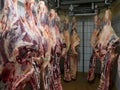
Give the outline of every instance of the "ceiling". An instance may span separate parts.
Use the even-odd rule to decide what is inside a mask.
[[[42,0],[45,1],[47,5],[49,8],[49,9],[52,8],[56,9],[57,11],[61,11],[67,13],[68,15],[68,13],[72,15],[89,15],[96,14],[96,12],[98,13],[99,11],[103,9],[111,6],[111,2],[112,3],[116,1],[118,0]],[[22,6],[23,6],[24,0],[18,0],[18,4]],[[36,2],[40,1],[41,0],[36,0]],[[0,0],[2,1],[4,0]]]
[[[48,0],[49,5],[48,3],[49,8],[55,8],[59,11],[60,11],[71,14],[72,15],[93,15],[97,13],[101,10],[105,8],[106,8],[110,7],[111,3],[112,3],[117,0]]]

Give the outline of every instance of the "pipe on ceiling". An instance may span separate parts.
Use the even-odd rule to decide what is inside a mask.
[[[82,14],[70,14],[70,16],[92,16],[98,14],[96,13],[86,13]]]
[[[70,0],[66,0],[61,2],[62,5],[71,4],[78,4],[82,3],[80,4],[87,3],[94,3],[92,2],[97,3],[104,2],[104,0],[76,0],[72,1]]]

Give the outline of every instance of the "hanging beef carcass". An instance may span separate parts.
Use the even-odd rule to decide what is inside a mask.
[[[21,18],[18,18],[13,24],[8,27],[8,30],[4,30],[3,37],[2,36],[4,43],[5,53],[7,58],[9,58],[8,63],[4,64],[6,65],[10,63],[14,63],[14,67],[12,64],[13,70],[15,66],[15,68],[14,73],[10,74],[9,74],[5,77],[8,77],[13,74],[14,76],[10,82],[7,78],[8,81],[4,82],[7,83],[7,87],[5,87],[9,90],[15,90],[19,88],[20,89],[24,88],[25,83],[26,79],[28,81],[30,80],[32,84],[33,81],[34,83],[32,85],[34,90],[35,89],[40,88],[39,85],[36,85],[36,81],[37,81],[35,77],[36,77],[36,73],[38,68],[34,67],[36,66],[36,64],[34,60],[32,60],[32,56],[33,57],[37,56],[38,47],[36,46],[40,46],[41,36],[39,30],[37,30],[36,25],[35,27],[34,21],[29,21],[34,19],[32,19],[31,9],[30,11],[31,2],[25,2],[27,15],[28,15],[28,19],[27,16],[25,19]],[[2,81],[4,81],[3,75],[7,73],[8,72],[5,71],[9,71],[9,69],[3,66],[2,75]],[[9,8],[10,8],[9,3],[11,3],[6,0],[6,2]],[[16,3],[11,0],[8,1],[11,1],[13,3]],[[34,24],[29,24],[32,22]],[[32,80],[31,80],[33,77],[34,81]],[[9,10],[13,10],[15,9],[11,9]],[[13,11],[10,11],[7,13],[11,12]],[[18,6],[14,7],[17,8],[17,7]],[[3,72],[7,72],[6,73],[5,73]],[[15,4],[11,4],[13,5]],[[34,28],[34,32],[33,30]],[[24,83],[23,82],[24,80]]]
[[[30,37],[32,37],[32,41],[33,45],[36,49],[37,52],[39,52],[38,55],[34,56],[35,57],[31,59],[33,60],[32,64],[35,69],[35,73],[33,74],[30,80],[31,85],[32,83],[33,89],[40,89],[40,85],[39,87],[40,83],[40,74],[41,64],[41,60],[43,60],[42,57],[43,50],[42,41],[42,35],[40,31],[36,25],[37,24],[36,21],[34,14],[35,16],[36,12],[34,12],[35,10],[33,12],[33,10],[35,7],[36,9],[35,4],[34,0],[30,1],[26,1],[25,5],[26,15],[24,21],[25,23],[26,21],[25,26],[29,26],[28,27],[29,32],[28,30]]]
[[[46,90],[52,90],[53,88],[53,84],[52,79],[51,77],[53,76],[52,72],[52,68],[50,63],[51,57],[51,53],[52,43],[53,45],[52,40],[52,36],[51,32],[49,28],[48,19],[48,11],[46,6],[44,2],[42,1],[41,0],[38,4],[37,11],[38,11],[37,22],[37,26],[41,32],[42,34],[42,41],[43,53],[42,57],[44,61],[42,67],[42,77],[44,88]]]
[[[60,69],[59,64],[61,52],[61,47],[62,49],[61,45],[60,34],[58,24],[59,23],[58,18],[59,18],[56,13],[55,10],[51,9],[49,15],[49,26],[52,33],[53,39],[53,43],[54,43],[52,47],[51,55],[52,55],[50,63],[52,67],[53,76],[52,77],[54,89],[52,90],[62,90],[61,82]]]
[[[38,22],[37,20],[37,26],[41,32],[42,34],[42,41],[44,52],[44,56],[47,60],[51,60],[50,59],[51,48],[53,43],[51,32],[48,25],[48,11],[46,6],[44,2],[42,1],[40,1],[38,5],[38,17],[37,15],[38,19],[37,17]]]
[[[5,42],[3,38],[2,39],[4,32],[5,34],[5,31],[11,28],[13,28],[14,30],[15,26],[14,28],[15,24],[13,27],[13,23],[15,23],[18,17],[17,13],[17,9],[16,4],[17,6],[17,2],[18,1],[14,0],[14,2],[11,0],[5,0],[4,3],[5,3],[4,8],[2,12],[0,23],[1,23],[0,38],[1,36],[0,41],[1,44],[0,47],[1,60],[2,64],[8,62],[8,58],[6,54],[6,50],[4,46],[5,46]]]
[[[9,62],[9,58],[6,51],[7,51],[5,45],[6,47],[5,42],[5,41],[3,37],[6,30],[7,31],[9,28],[10,30],[13,25],[13,22],[16,22],[17,13],[16,10],[17,8],[15,6],[17,3],[15,0],[14,4],[12,0],[6,0],[5,2],[4,9],[2,14],[3,14],[1,19],[1,23],[0,42],[1,43],[0,48],[0,60],[1,64],[0,62],[1,69],[0,73],[1,83],[2,81],[4,85],[3,86],[6,84],[8,86],[4,87],[2,87],[8,89],[9,86],[10,88],[11,80],[13,80],[13,75],[15,67],[14,63],[13,62]],[[6,67],[9,65],[10,66],[10,70],[9,67]],[[8,42],[9,44],[9,40],[8,38]],[[14,30],[14,27],[13,28]]]
[[[70,45],[70,36],[68,31],[69,25],[69,21],[68,17],[65,17],[64,24],[64,29],[62,33],[61,32],[62,44],[63,42],[62,49],[62,56],[64,59],[64,81],[71,81],[70,70],[70,62],[68,57],[68,53]]]
[[[117,55],[116,51],[115,53],[115,49],[117,45],[118,43],[119,45],[119,39],[115,33],[111,25],[111,20],[110,22],[111,16],[111,14],[109,9],[105,11],[104,23],[103,28],[99,36],[98,35],[97,46],[96,44],[94,51],[95,49],[95,53],[98,58],[99,56],[99,58],[101,62],[101,76],[100,83],[98,89],[99,90],[108,90],[110,89],[111,81],[112,80],[111,75],[113,73],[109,73],[111,72],[112,64],[114,62]],[[92,67],[94,67],[93,65]]]
[[[54,57],[55,57],[55,63],[54,64],[56,64],[56,68],[54,70],[56,69],[56,71],[52,73],[58,72],[56,73],[57,77],[56,76],[53,77],[56,79],[56,85],[58,85],[56,86],[58,88],[58,90],[62,90],[62,85],[61,86],[60,59],[61,59],[61,53],[62,53],[62,41],[60,36],[59,24],[60,24],[60,19],[59,16],[58,17],[56,12],[56,35],[57,36],[56,39],[57,39],[56,45],[54,49],[54,52],[55,54]],[[55,75],[55,74],[54,74]]]
[[[15,43],[16,45],[15,41],[16,43],[18,38],[17,36],[18,32],[17,28],[18,28],[15,24],[16,20],[17,22],[16,17],[13,16],[16,15],[17,15],[16,9],[17,9],[16,5],[17,1],[15,0],[15,2],[14,2],[11,0],[6,0],[5,2],[5,6],[4,11],[6,14],[7,15],[3,15],[2,22],[2,26],[5,28],[2,28],[3,34],[2,32],[2,37],[1,41],[2,47],[0,47],[0,50],[2,54],[1,55],[2,59],[0,59],[4,61],[4,65],[1,67],[3,67],[1,75],[1,78],[4,83],[7,83],[6,88],[7,89],[11,89],[13,84],[13,80],[16,79],[12,77],[12,78],[10,81],[9,78],[14,74],[16,73],[13,73],[12,68],[11,71],[8,66],[7,68],[7,65],[11,66],[11,69],[13,66],[13,71],[15,68],[15,64],[14,66],[15,60],[16,53],[15,55],[15,52],[13,57],[13,51],[15,47]],[[12,70],[12,73],[7,74],[7,72],[11,72]],[[5,26],[3,25],[6,24]]]
[[[43,43],[45,50],[45,55],[44,57],[45,61],[42,66],[42,72],[43,70],[42,75],[43,79],[44,87],[45,90],[52,90],[50,89],[55,90],[60,90],[62,89],[60,80],[58,79],[61,77],[57,77],[59,76],[58,73],[60,71],[56,70],[58,69],[58,65],[55,61],[56,59],[57,61],[56,56],[55,54],[57,53],[56,50],[58,50],[54,48],[56,48],[56,44],[60,45],[59,44],[58,42],[57,44],[57,39],[56,35],[58,35],[56,29],[57,28],[58,30],[58,27],[56,27],[56,22],[55,18],[56,14],[54,10],[52,9],[50,12],[49,16],[48,18],[48,13],[45,3],[42,1],[39,2],[38,10],[40,11],[39,13],[39,17],[38,17],[40,21],[39,23],[38,21],[38,25],[39,29],[42,29],[43,41],[44,39]],[[49,47],[46,47],[46,45],[49,45]],[[58,76],[56,77],[57,74]],[[49,23],[48,21],[49,19]],[[45,42],[46,40],[46,44]]]
[[[76,80],[77,67],[78,61],[78,52],[76,51],[77,47],[80,43],[80,38],[78,34],[77,35],[76,23],[76,19],[74,16],[72,19],[72,28],[70,38],[70,64],[71,78],[74,80]]]
[[[94,18],[95,28],[91,36],[90,42],[93,49],[93,51],[92,55],[90,59],[90,63],[88,73],[87,80],[90,82],[94,80],[94,74],[96,62],[97,57],[98,58],[95,53],[94,49],[97,49],[95,48],[97,44],[98,39],[99,40],[98,36],[100,35],[101,29],[100,24],[100,20],[99,15],[96,15]]]

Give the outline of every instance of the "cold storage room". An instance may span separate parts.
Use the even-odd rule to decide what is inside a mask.
[[[120,0],[0,0],[0,90],[120,90],[120,29],[119,31],[120,25]]]

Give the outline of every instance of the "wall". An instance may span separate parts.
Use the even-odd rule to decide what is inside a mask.
[[[87,72],[88,71],[89,65],[89,61],[91,56],[92,50],[91,46],[90,45],[90,39],[91,33],[92,33],[94,29],[93,30],[94,27],[93,18],[89,18],[89,19],[84,17],[81,19],[76,19],[78,20],[77,23],[77,31],[80,36],[80,41],[81,39],[80,44],[79,51],[79,55],[78,70],[80,72],[84,72],[82,71]]]
[[[112,21],[112,25],[117,35],[120,37],[120,13],[118,13],[118,14],[114,16]],[[120,90],[120,59],[118,59],[118,66],[116,80],[116,84],[117,90]]]
[[[25,11],[23,7],[23,6],[18,5],[18,15],[20,16],[24,16],[25,15]]]
[[[112,21],[112,25],[117,35],[120,37],[120,0],[116,0],[116,1],[112,6],[112,10],[111,8],[113,17]],[[118,66],[116,80],[116,84],[117,90],[120,90],[120,58],[118,61]]]

